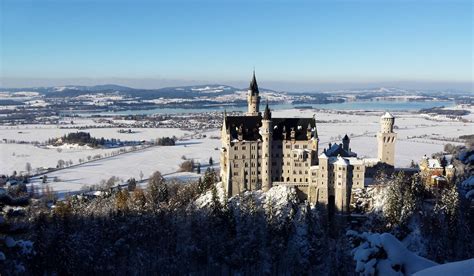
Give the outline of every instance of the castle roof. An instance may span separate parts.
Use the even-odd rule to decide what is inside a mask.
[[[313,136],[317,138],[316,123],[314,118],[272,118],[273,128],[273,140],[283,140],[283,131],[285,128],[287,140],[291,139],[290,136],[292,130],[296,131],[295,132],[295,140],[307,140],[307,127],[310,126],[313,132]]]
[[[259,93],[258,85],[256,80],[255,71],[253,71],[253,76],[249,86],[249,90],[251,91],[251,95],[258,95]]]
[[[238,138],[240,131],[243,140],[251,141],[255,141],[262,138],[259,133],[259,129],[262,125],[261,121],[262,119],[260,115],[257,116],[227,116],[225,119],[225,124],[230,135],[231,140]]]
[[[336,162],[335,160],[334,164],[339,165],[345,166],[349,165],[349,162],[342,157],[340,156],[338,156]]]
[[[271,128],[273,132],[273,140],[283,140],[283,132],[286,131],[286,137],[289,141],[291,138],[291,131],[295,131],[295,140],[308,140],[307,132],[309,125],[311,128],[312,136],[317,138],[316,123],[314,118],[271,118],[272,125]],[[259,132],[259,129],[262,125],[262,118],[261,114],[256,116],[225,116],[225,125],[230,136],[231,140],[237,139],[240,131],[243,140],[251,141],[255,141],[262,138]]]
[[[357,154],[349,150],[345,150],[342,145],[338,144],[332,144],[325,152],[327,156],[332,157],[340,156],[345,157],[353,157],[357,156]]]
[[[266,120],[270,120],[271,118],[271,112],[268,105],[268,101],[267,100],[266,106],[264,112],[264,114],[263,119]]]
[[[385,112],[385,113],[382,117],[382,118],[386,118],[393,119],[394,117],[391,113],[387,112]]]

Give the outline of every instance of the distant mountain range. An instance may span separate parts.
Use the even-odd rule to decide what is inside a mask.
[[[241,89],[226,85],[214,84],[174,87],[168,87],[157,89],[139,89],[123,86],[111,84],[105,84],[107,85],[85,86],[80,86],[70,85],[66,86],[44,87],[22,88],[0,88],[0,92],[36,92],[49,98],[70,97],[77,97],[82,95],[104,93],[110,94],[112,93],[128,97],[135,97],[143,99],[170,98],[184,98],[221,96],[233,94],[239,92],[246,91],[246,89]],[[260,91],[265,92],[276,92],[272,90],[261,88]]]
[[[226,85],[218,84],[209,84],[188,86],[168,87],[156,89],[141,89],[112,84],[105,84],[103,85],[87,86],[69,85],[65,86],[43,87],[21,88],[0,88],[0,92],[36,92],[48,98],[58,98],[77,97],[83,95],[103,93],[110,94],[115,94],[127,97],[146,99],[167,98],[184,98],[225,96],[239,92],[245,92],[247,88],[238,88]],[[336,96],[349,95],[357,95],[357,97],[364,97],[364,95],[371,97],[375,95],[380,96],[432,95],[444,96],[467,95],[472,95],[472,93],[465,92],[457,90],[431,90],[405,89],[393,87],[374,87],[376,88],[356,89],[350,89],[304,92],[279,92],[270,89],[260,88],[261,94],[276,94],[274,93],[301,95],[314,95],[323,94],[327,96],[328,93]]]

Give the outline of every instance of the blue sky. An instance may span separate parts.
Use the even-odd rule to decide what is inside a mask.
[[[1,86],[15,86],[107,83],[111,82],[139,87],[155,87],[203,82],[210,83],[227,83],[237,85],[247,83],[255,65],[259,80],[271,88],[303,90],[348,86],[391,85],[472,89],[473,75],[473,5],[471,1],[374,1],[155,1],[70,0],[66,1],[20,0],[1,0]]]

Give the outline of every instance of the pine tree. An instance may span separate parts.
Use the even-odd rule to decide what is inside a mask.
[[[128,191],[132,191],[135,190],[137,183],[135,179],[136,178],[131,178],[127,181],[127,185]]]
[[[199,162],[197,165],[197,172],[196,170],[197,174],[201,174],[201,166]]]
[[[168,188],[162,175],[159,171],[157,171],[150,177],[148,185],[148,189],[151,201],[153,204],[157,205],[161,203],[166,203],[168,200]]]
[[[125,211],[128,210],[128,206],[129,194],[127,190],[119,190],[116,195],[115,202],[117,210],[121,211]]]

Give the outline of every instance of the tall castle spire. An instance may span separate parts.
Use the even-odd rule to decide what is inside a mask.
[[[259,91],[257,83],[255,74],[255,70],[254,69],[252,79],[249,86],[247,99],[248,103],[248,111],[246,115],[249,116],[257,116],[260,114],[259,110],[260,100]]]
[[[258,97],[259,91],[257,81],[256,82],[255,69],[253,72],[253,76],[249,86],[249,92],[250,90],[252,95],[257,95]]]
[[[264,114],[263,119],[266,120],[270,120],[271,118],[271,112],[268,105],[268,101],[267,99],[265,110],[264,109]]]

